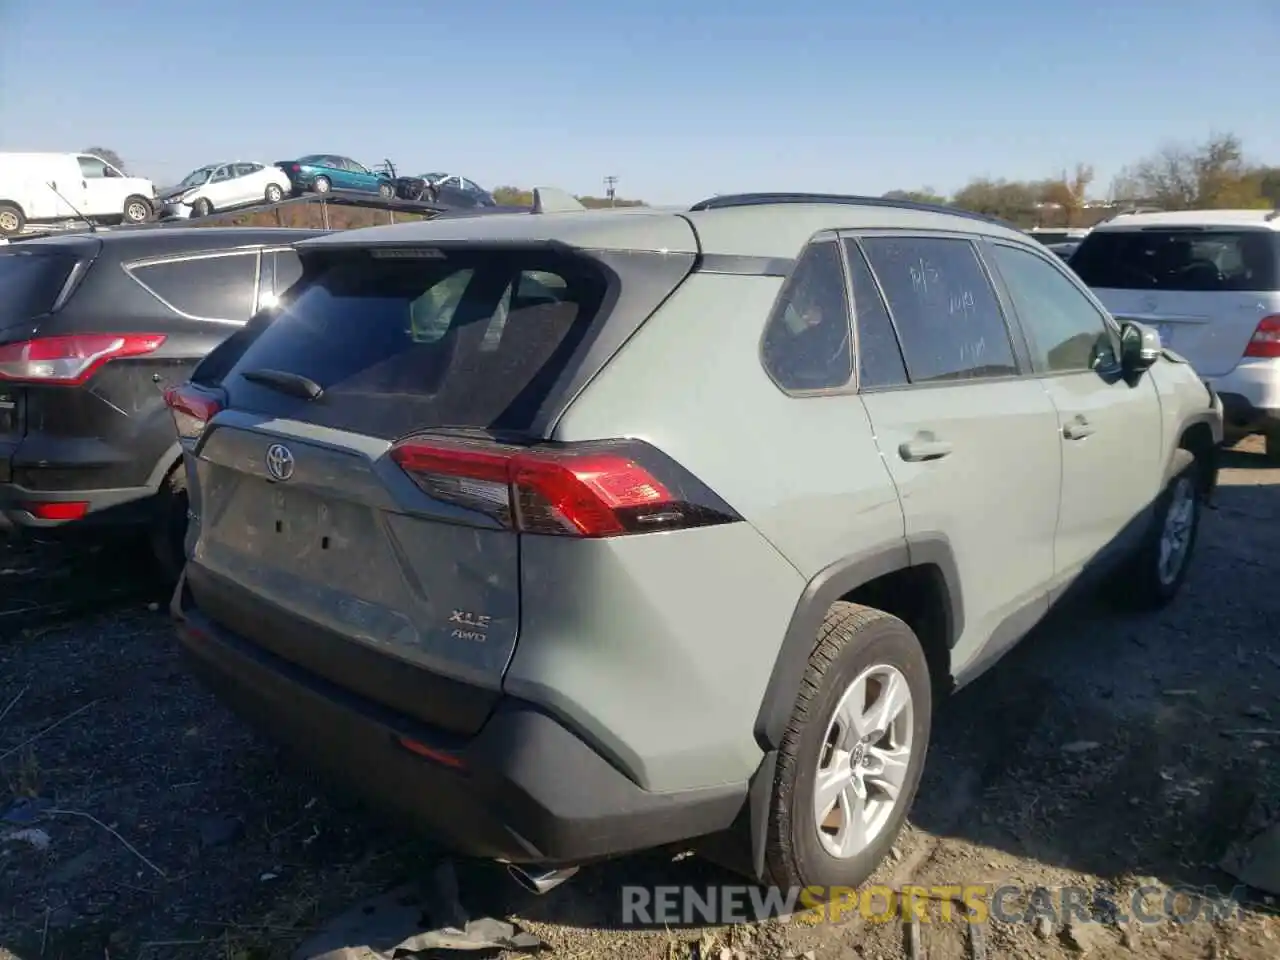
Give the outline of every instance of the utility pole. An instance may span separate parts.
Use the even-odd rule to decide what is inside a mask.
[[[618,178],[617,176],[610,175],[603,178],[606,191],[606,196],[609,201],[610,207],[615,206],[616,186]]]

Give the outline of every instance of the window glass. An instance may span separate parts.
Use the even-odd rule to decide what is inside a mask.
[[[569,256],[521,251],[476,251],[440,261],[411,259],[372,259],[362,251],[321,265],[254,340],[225,379],[235,406],[281,415],[298,401],[238,376],[242,372],[260,367],[300,374],[322,385],[324,397],[307,405],[307,421],[389,437],[441,426],[525,430],[593,324],[604,321],[603,301],[607,286],[595,267]],[[558,283],[542,285],[555,296],[529,304],[516,295],[533,273],[554,275]]]
[[[132,268],[134,277],[161,299],[182,313],[202,319],[246,321],[253,312],[258,253],[253,252],[157,263]]]
[[[274,292],[278,297],[291,287],[302,275],[303,271],[301,261],[297,253],[291,250],[281,250],[274,253]]]
[[[110,176],[108,172],[106,163],[100,159],[88,156],[81,156],[77,158],[83,178],[102,178]]]
[[[1017,248],[998,244],[993,246],[993,259],[1007,287],[1015,309],[1030,340],[1034,364],[1039,371],[1062,372],[1093,369],[1102,366],[1113,366],[1117,359],[1117,348],[1102,316],[1086,296],[1059,270],[1039,256]]]
[[[0,330],[29,325],[32,320],[53,308],[77,261],[75,257],[57,253],[40,252],[39,248],[32,250],[16,246],[0,247],[0,285]]]
[[[836,388],[847,384],[852,374],[852,357],[850,341],[850,321],[839,251],[834,241],[813,243],[802,253],[770,316],[763,341],[763,359],[767,370],[780,386],[789,390],[810,390]]]
[[[907,372],[895,331],[871,272],[856,241],[850,240],[845,243],[854,295],[854,315],[858,333],[857,347],[860,389],[901,385],[908,382]]]
[[[1071,258],[1071,267],[1091,288],[1210,292],[1233,291],[1271,291],[1280,289],[1280,239],[1273,230],[1144,229],[1140,230],[1094,230],[1079,246]]]
[[[215,171],[210,182],[223,182],[232,179],[232,168],[228,166],[221,166]]]
[[[960,239],[927,237],[869,237],[860,242],[883,289],[899,335],[909,375],[913,383],[1009,376],[1018,372],[1009,335],[995,293],[970,241]]]

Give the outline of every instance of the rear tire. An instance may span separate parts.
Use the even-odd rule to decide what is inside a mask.
[[[767,879],[784,888],[821,887],[828,896],[832,887],[855,887],[863,883],[887,855],[902,826],[915,795],[924,765],[931,725],[932,688],[927,662],[919,640],[905,622],[882,611],[841,601],[832,606],[819,631],[788,728],[780,745],[769,820],[766,853]],[[818,803],[820,782],[825,799]]]
[[[284,191],[278,184],[272,183],[266,187],[264,196],[267,203],[278,203],[282,201],[284,197]]]
[[[25,227],[26,223],[24,212],[15,204],[7,203],[0,203],[0,236],[8,237],[20,234]]]
[[[156,507],[149,533],[151,551],[161,577],[168,585],[176,584],[185,565],[185,537],[187,528],[189,500],[186,482],[185,465],[180,461],[167,475],[156,496]]]
[[[139,195],[134,195],[127,198],[123,207],[123,223],[128,224],[140,224],[145,223],[151,219],[154,213],[152,205],[146,198]]]
[[[314,179],[313,188],[314,192],[321,195],[328,194],[332,188],[331,182],[327,177],[319,176]]]
[[[381,199],[386,200],[394,199],[395,195],[395,188],[390,184],[385,183],[378,186],[378,193]]]

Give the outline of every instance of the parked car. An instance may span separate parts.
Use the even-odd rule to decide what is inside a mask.
[[[448,207],[465,209],[498,206],[493,196],[473,181],[457,175],[442,173],[428,173],[415,177],[396,177],[396,193],[400,198],[415,201],[426,201]]]
[[[396,192],[393,180],[387,173],[374,171],[349,158],[337,155],[308,155],[292,161],[279,161],[276,165],[288,176],[294,193],[312,192],[324,195],[334,189],[376,193],[384,199],[394,199]]]
[[[183,560],[181,537],[186,523],[185,483],[173,424],[163,402],[162,391],[169,383],[185,381],[197,361],[300,275],[300,265],[289,244],[320,232],[281,229],[172,227],[152,230],[83,233],[32,239],[0,248],[0,418],[0,525],[13,531],[97,535],[112,531],[147,532],[163,570],[174,577]]]
[[[233,704],[277,736],[470,855],[507,861],[528,886],[545,890],[590,860],[715,834],[737,843],[752,874],[785,887],[860,885],[890,848],[916,792],[930,734],[934,695],[971,681],[1040,620],[1070,586],[1104,576],[1136,603],[1167,604],[1187,574],[1202,501],[1214,488],[1222,408],[1192,370],[1140,324],[1118,325],[1063,263],[1019,230],[949,209],[861,198],[749,194],[714,198],[682,211],[585,211],[443,219],[336,234],[298,244],[304,274],[278,317],[241,338],[216,386],[180,385],[169,396],[184,444],[192,508],[187,567],[171,604],[182,645],[199,671]]]
[[[1164,344],[1186,358],[1221,396],[1231,439],[1262,433],[1268,459],[1280,463],[1280,220],[1274,212],[1259,210],[1204,210],[1120,215],[1095,228],[1072,257],[1071,266],[1117,317],[1138,319],[1159,329]]]
[[[1065,261],[1069,261],[1071,257],[1080,245],[1080,241],[1065,241],[1067,242],[1051,243],[1045,244],[1046,248],[1057,255]]]
[[[239,161],[205,166],[192,172],[175,187],[162,192],[163,213],[166,217],[179,219],[208,216],[214,212],[259,203],[278,203],[290,194],[293,188],[290,179],[283,170],[276,166],[253,161]]]
[[[0,235],[8,237],[21,234],[28,224],[52,224],[87,218],[100,223],[143,223],[154,217],[158,204],[154,184],[147,179],[128,176],[105,160],[89,154],[55,153],[0,153]]]

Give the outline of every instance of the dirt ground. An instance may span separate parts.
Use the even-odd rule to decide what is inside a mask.
[[[1280,563],[1275,557],[1280,478],[1247,443],[1229,454],[1216,511],[1205,515],[1193,573],[1180,599],[1161,616],[1121,617],[1099,601],[1061,611],[984,677],[944,706],[935,718],[935,740],[911,823],[875,881],[892,885],[1009,887],[1016,892],[982,925],[946,920],[940,900],[927,905],[929,923],[906,924],[853,910],[836,922],[772,921],[711,928],[622,929],[621,885],[738,884],[733,876],[699,859],[657,853],[591,868],[542,899],[523,894],[490,867],[466,867],[461,876],[468,911],[508,917],[543,939],[554,956],[582,960],[817,958],[1067,957],[1274,958],[1280,955],[1280,918],[1261,891],[1249,891],[1240,914],[1185,922],[1120,923],[1140,886],[1157,914],[1168,888],[1211,885],[1228,892],[1236,881],[1216,866],[1231,841],[1261,826],[1280,806]],[[288,957],[315,929],[362,898],[430,874],[438,859],[428,844],[342,799],[283,760],[188,678],[178,660],[163,610],[139,607],[0,639],[0,818],[0,938],[0,960],[107,958],[230,960]],[[1061,888],[1085,889],[1098,922],[1013,922],[1010,912],[1043,896],[1059,907]]]

